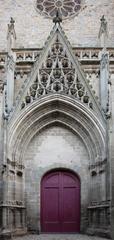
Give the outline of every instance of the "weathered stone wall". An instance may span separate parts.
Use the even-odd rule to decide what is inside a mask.
[[[3,100],[2,85],[2,77],[0,74],[0,81],[1,79],[0,84],[0,206],[2,201],[3,195],[3,185],[2,178],[3,164],[2,165],[3,161],[3,123],[2,119],[3,113]],[[0,229],[2,225],[2,214],[1,205],[0,207]]]
[[[42,47],[48,36],[52,28],[53,24],[51,20],[39,14],[39,13],[36,9],[36,0],[31,0],[25,1],[27,0],[19,1],[21,0],[12,1],[14,0],[9,1],[5,0],[4,1],[0,0],[0,50],[6,49],[7,25],[10,21],[10,17],[14,18],[16,22],[15,27],[17,35],[17,47]],[[113,12],[114,10],[114,4],[113,0],[107,1],[109,0],[93,0],[91,3],[91,0],[84,0],[83,3],[84,7],[78,15],[68,20],[63,21],[63,28],[70,41],[73,46],[95,46],[99,45],[98,36],[99,29],[100,25],[100,17],[104,14],[108,22],[109,34],[110,38],[108,44],[110,46],[114,45],[114,28],[113,30],[114,18]]]
[[[0,201],[2,197],[2,192],[1,194],[2,188],[2,168],[3,152],[3,123],[2,119],[3,115],[3,83],[4,75],[4,71],[1,67],[0,72]]]
[[[2,139],[1,124],[2,110],[2,95],[0,92],[0,203],[2,199]],[[0,227],[1,229],[2,221],[2,216],[1,207],[0,209]]]
[[[111,167],[111,185],[112,183],[111,189],[111,193],[112,199],[111,204],[112,210],[111,215],[112,213],[111,218],[111,225],[112,235],[112,239],[114,239],[114,71],[112,71],[111,78],[112,85],[111,90],[111,96],[112,104],[111,102],[112,117],[110,123],[109,131],[110,141],[110,151]]]
[[[28,229],[37,231],[40,230],[40,200],[41,202],[40,189],[41,179],[44,174],[49,170],[59,168],[63,168],[70,169],[77,173],[80,176],[81,182],[81,226],[83,231],[86,227],[87,221],[86,219],[87,215],[88,196],[89,190],[90,176],[88,168],[89,161],[89,157],[86,149],[82,141],[78,136],[79,135],[74,135],[71,131],[65,128],[58,125],[59,126],[52,126],[44,130],[33,138],[30,143],[25,154],[25,190],[27,213],[27,221]]]

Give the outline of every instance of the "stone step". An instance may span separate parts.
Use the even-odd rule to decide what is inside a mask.
[[[93,236],[89,236],[80,234],[44,234],[38,235],[32,234],[34,235],[28,235],[21,237],[23,236],[19,237],[13,237],[12,240],[107,240],[106,238],[102,238]]]

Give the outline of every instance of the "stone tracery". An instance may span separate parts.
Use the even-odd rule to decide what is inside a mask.
[[[81,9],[81,0],[37,0],[37,9],[45,15],[52,18],[55,16],[57,11],[59,10],[60,13],[64,19],[74,15],[77,12]]]
[[[36,99],[42,96],[56,93],[61,94],[68,95],[77,99],[84,103],[89,107],[93,109],[93,105],[92,100],[88,93],[88,91],[81,81],[80,80],[75,68],[69,58],[67,54],[65,49],[57,36],[55,41],[51,47],[48,52],[48,55],[46,59],[47,60],[42,63],[42,67],[38,70],[38,72],[37,76],[34,82],[30,87],[24,101],[22,103],[21,107],[23,108],[28,104],[32,102]]]

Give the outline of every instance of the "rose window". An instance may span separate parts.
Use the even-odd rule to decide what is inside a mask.
[[[59,11],[62,16],[63,19],[67,18],[74,15],[75,14],[81,9],[81,0],[37,0],[37,9],[45,15],[49,17],[54,18],[55,16],[57,11]]]

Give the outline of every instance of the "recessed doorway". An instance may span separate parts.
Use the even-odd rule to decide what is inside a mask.
[[[80,231],[80,181],[77,175],[69,171],[58,170],[56,171],[50,172],[46,174],[43,178],[41,182],[41,231],[43,232],[54,233],[66,233],[71,232],[71,233]]]

